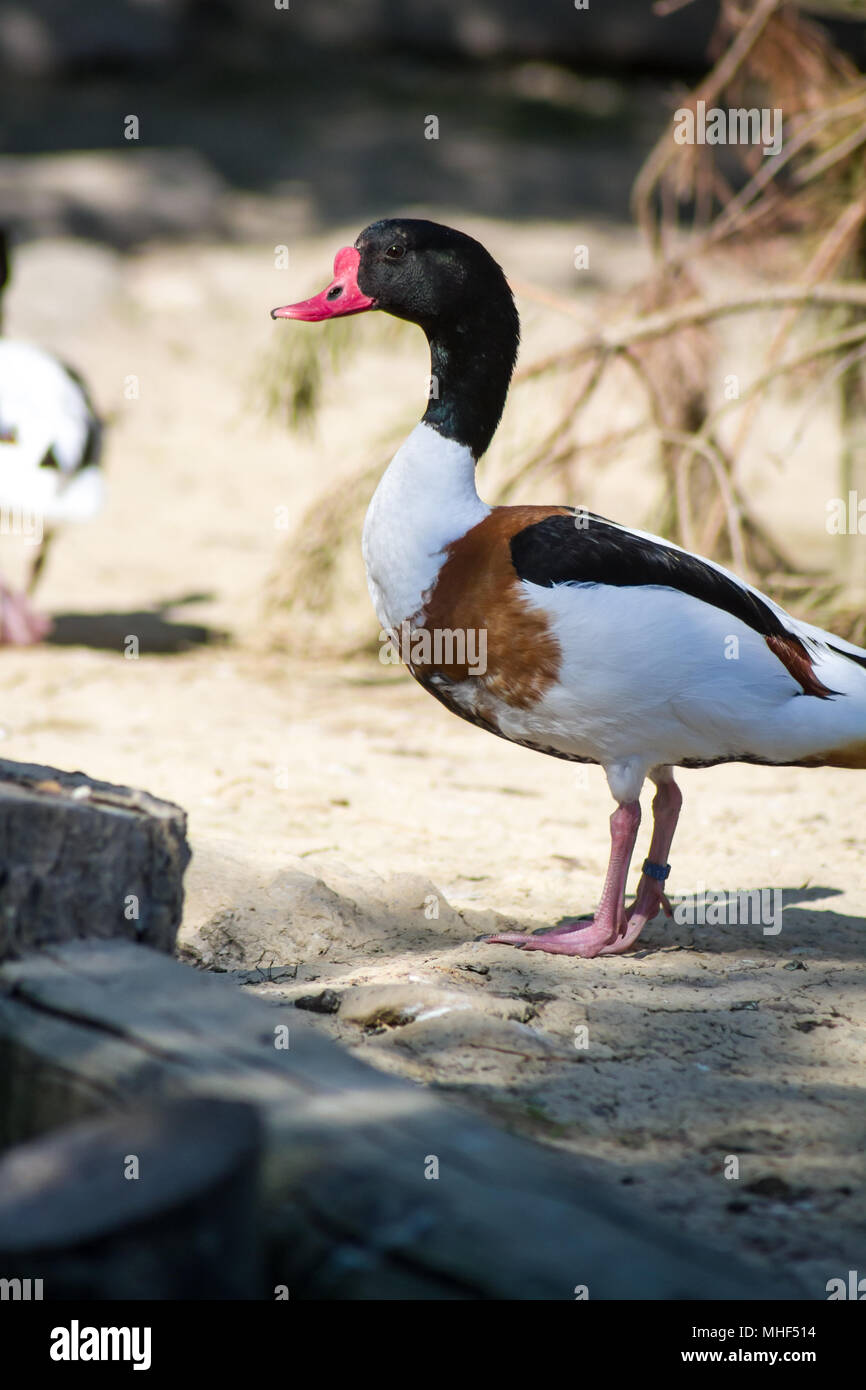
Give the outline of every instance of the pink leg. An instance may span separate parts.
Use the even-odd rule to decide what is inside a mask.
[[[658,781],[656,794],[653,801],[653,832],[648,857],[650,863],[661,866],[666,865],[682,804],[682,793],[671,775]],[[662,881],[643,873],[640,880],[634,904],[626,912],[627,926],[617,950],[626,951],[636,940],[646,923],[654,919],[661,907],[669,918],[673,915]]]
[[[25,595],[15,593],[0,579],[0,645],[27,646],[38,642],[50,632],[52,625],[50,619],[44,618],[35,611]]]
[[[510,944],[526,949],[588,958],[625,949],[620,943],[628,929],[624,908],[625,884],[641,818],[640,802],[636,801],[619,805],[611,817],[611,854],[601,899],[593,921],[566,922],[551,931],[534,934],[504,933],[485,938],[490,944]]]
[[[634,944],[646,923],[656,916],[660,907],[671,917],[672,911],[661,881],[645,872],[641,876],[635,901],[627,912],[623,907],[625,883],[640,821],[639,802],[619,806],[611,819],[612,850],[606,881],[597,913],[592,921],[569,921],[550,930],[528,935],[507,932],[486,939],[492,943],[514,944],[522,948],[587,957],[625,952]],[[682,795],[669,770],[657,769],[657,790],[653,803],[653,831],[648,858],[651,864],[666,866],[682,803]]]

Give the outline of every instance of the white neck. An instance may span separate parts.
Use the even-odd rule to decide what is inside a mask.
[[[409,435],[381,479],[368,510],[363,531],[363,552],[371,597],[382,627],[396,628],[419,612],[443,562],[445,548],[486,517],[491,509],[479,498],[475,483],[475,461],[468,447],[448,439],[422,421]]]

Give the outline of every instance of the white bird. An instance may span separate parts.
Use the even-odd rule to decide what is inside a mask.
[[[568,506],[490,506],[477,495],[475,472],[500,420],[517,354],[520,323],[504,273],[480,244],[456,230],[419,219],[392,219],[372,224],[336,256],[333,283],[311,300],[272,311],[275,317],[314,321],[378,308],[421,326],[428,338],[434,387],[426,412],[388,467],[371,502],[363,531],[368,585],[380,621],[414,678],[451,711],[494,734],[552,756],[602,765],[617,806],[611,818],[611,857],[601,897],[593,920],[572,919],[535,934],[504,933],[488,939],[528,949],[586,957],[627,951],[660,908],[671,911],[663,886],[671,869],[667,860],[682,801],[672,770],[730,762],[866,769],[866,651],[787,614],[781,607],[721,567],[659,538]],[[625,884],[641,818],[639,794],[647,776],[655,783],[653,833],[634,904],[625,908]]]
[[[25,591],[16,593],[0,576],[0,643],[25,645],[39,641],[50,629],[50,621],[34,610],[30,599],[44,567],[48,549],[59,523],[88,520],[102,508],[104,497],[103,473],[100,465],[102,426],[78,373],[36,345],[0,336],[0,534],[21,536],[36,548]],[[11,275],[8,238],[0,228],[0,332],[2,336],[2,298]]]

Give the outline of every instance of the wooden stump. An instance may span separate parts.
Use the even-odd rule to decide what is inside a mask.
[[[0,1269],[7,1280],[31,1280],[27,1293],[47,1299],[243,1299],[263,1296],[263,1266],[258,1201],[259,1122],[252,1106],[218,1100],[189,1099],[158,1104],[58,1131],[14,1150],[0,1161]],[[12,1283],[11,1297],[20,1297],[25,1288]]]
[[[144,792],[93,780],[82,773],[0,760],[0,960],[44,944],[85,937],[96,938],[122,937],[172,953],[182,910],[182,877],[190,856],[185,833],[186,815],[180,808]]]

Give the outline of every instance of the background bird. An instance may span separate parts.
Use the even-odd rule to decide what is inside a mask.
[[[0,228],[0,534],[23,537],[36,549],[23,591],[16,591],[0,576],[0,643],[25,645],[39,641],[50,631],[50,621],[35,610],[30,599],[40,579],[56,528],[66,522],[88,520],[100,511],[105,497],[101,461],[103,427],[79,374],[39,346],[3,336],[3,296],[12,276],[8,233]]]

